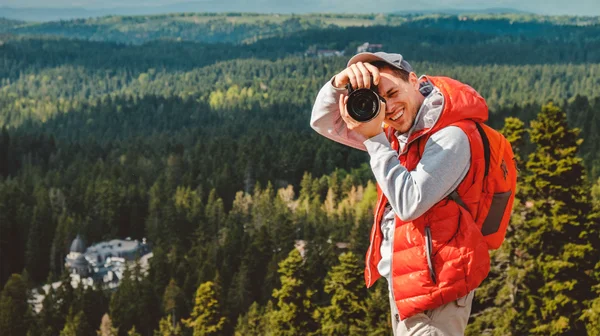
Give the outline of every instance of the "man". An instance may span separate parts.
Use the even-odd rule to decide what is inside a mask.
[[[366,256],[365,280],[369,288],[381,276],[387,279],[390,291],[390,302],[394,335],[463,335],[470,314],[474,291],[488,274],[490,261],[487,247],[469,209],[475,209],[481,193],[484,165],[482,140],[473,121],[484,122],[488,116],[487,106],[483,98],[471,87],[449,78],[425,76],[418,78],[410,65],[401,55],[379,52],[357,54],[349,60],[348,67],[333,77],[319,92],[312,111],[311,126],[319,133],[337,142],[369,152],[372,171],[378,184],[379,197],[375,210],[375,221],[371,234],[371,244]],[[374,84],[383,100],[378,116],[367,122],[357,122],[348,115],[346,104],[348,99],[346,86],[349,82],[353,88],[369,88]],[[464,206],[452,197],[459,194]]]

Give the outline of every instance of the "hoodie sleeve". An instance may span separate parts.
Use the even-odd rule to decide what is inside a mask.
[[[331,82],[333,79],[329,81],[320,90],[313,106],[310,125],[315,131],[324,136],[339,143],[355,148],[366,151],[365,145],[362,143],[367,139],[363,135],[348,129],[346,124],[340,115],[339,106],[339,97],[347,91],[344,89],[338,89],[333,86]]]
[[[401,165],[398,159],[398,155],[392,148],[384,133],[380,134],[365,141],[364,143],[370,156],[370,165],[377,181],[395,213],[404,221],[414,220],[423,214],[439,201],[447,196],[456,189],[469,170],[471,153],[468,137],[458,126],[448,126],[434,133],[427,141],[422,158],[414,170],[409,171]]]

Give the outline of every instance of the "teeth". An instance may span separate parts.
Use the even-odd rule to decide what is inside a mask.
[[[403,109],[399,111],[391,117],[389,118],[393,121],[394,121],[401,117],[404,113],[404,109]]]

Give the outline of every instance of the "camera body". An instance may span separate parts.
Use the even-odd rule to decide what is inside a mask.
[[[353,89],[349,82],[346,87],[348,91],[348,100],[346,106],[347,106],[348,114],[355,120],[359,122],[367,122],[375,118],[380,112],[381,106],[381,102],[385,103],[385,99],[380,96],[377,92],[377,86],[372,84],[370,88],[365,88]]]

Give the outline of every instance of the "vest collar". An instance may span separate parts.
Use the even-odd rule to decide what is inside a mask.
[[[399,147],[402,153],[404,152],[407,144],[417,139],[435,126],[439,119],[444,107],[444,97],[439,88],[432,85],[429,93],[425,98],[418,112],[412,127],[408,132],[401,134],[398,132],[394,132],[399,142]],[[418,80],[422,83],[431,83],[426,76],[421,76]]]

